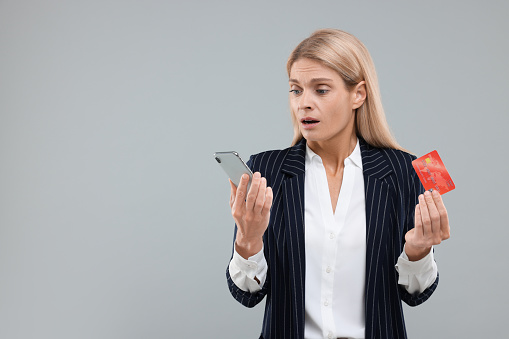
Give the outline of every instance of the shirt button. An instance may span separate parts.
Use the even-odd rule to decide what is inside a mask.
[[[334,239],[335,236],[334,233],[330,233],[330,237],[329,235],[330,239]]]
[[[327,267],[326,272],[329,273],[331,272],[331,268],[329,267]]]
[[[331,332],[328,333],[328,338],[331,339],[333,338],[333,333]]]

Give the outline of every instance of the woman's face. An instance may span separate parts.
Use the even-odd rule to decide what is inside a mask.
[[[302,58],[294,62],[291,69],[289,82],[290,88],[290,105],[301,132],[308,142],[316,142],[339,141],[351,138],[355,131],[355,111],[364,101],[365,97],[364,82],[359,83],[352,92],[346,89],[344,82],[337,72],[312,59]]]

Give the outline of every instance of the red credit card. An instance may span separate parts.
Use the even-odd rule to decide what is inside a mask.
[[[423,185],[425,190],[431,190],[429,189],[437,190],[441,195],[456,188],[452,180],[436,150],[435,150],[413,161],[412,164],[419,177],[420,180]]]

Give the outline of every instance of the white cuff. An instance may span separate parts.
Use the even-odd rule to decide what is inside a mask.
[[[409,261],[404,248],[395,266],[399,274],[398,284],[402,285],[411,294],[419,294],[421,293],[433,284],[436,279],[438,271],[436,263],[434,259],[433,248],[431,249],[430,253],[420,260],[416,261]]]
[[[263,251],[263,246],[262,250],[256,254],[252,256],[247,260],[242,257],[234,250],[233,257],[229,265],[229,270],[230,276],[237,287],[244,291],[253,293],[259,291],[265,282],[268,268],[266,260]],[[255,280],[255,276],[259,280],[260,284]]]

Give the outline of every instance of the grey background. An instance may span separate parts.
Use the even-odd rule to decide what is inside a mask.
[[[444,197],[451,218],[452,238],[435,249],[442,281],[433,297],[419,308],[405,308],[410,338],[501,337],[505,331],[507,264],[507,212],[508,78],[508,2],[428,1],[419,3],[319,1],[251,2],[96,1],[0,1],[0,338],[256,338],[261,328],[263,305],[248,310],[236,302],[226,289],[225,272],[231,253],[233,224],[228,207],[229,187],[226,177],[211,157],[214,151],[237,150],[246,160],[251,153],[288,146],[292,136],[287,97],[286,59],[294,46],[317,28],[332,27],[349,31],[365,42],[376,64],[388,120],[400,144],[419,155],[438,149],[458,188]]]

